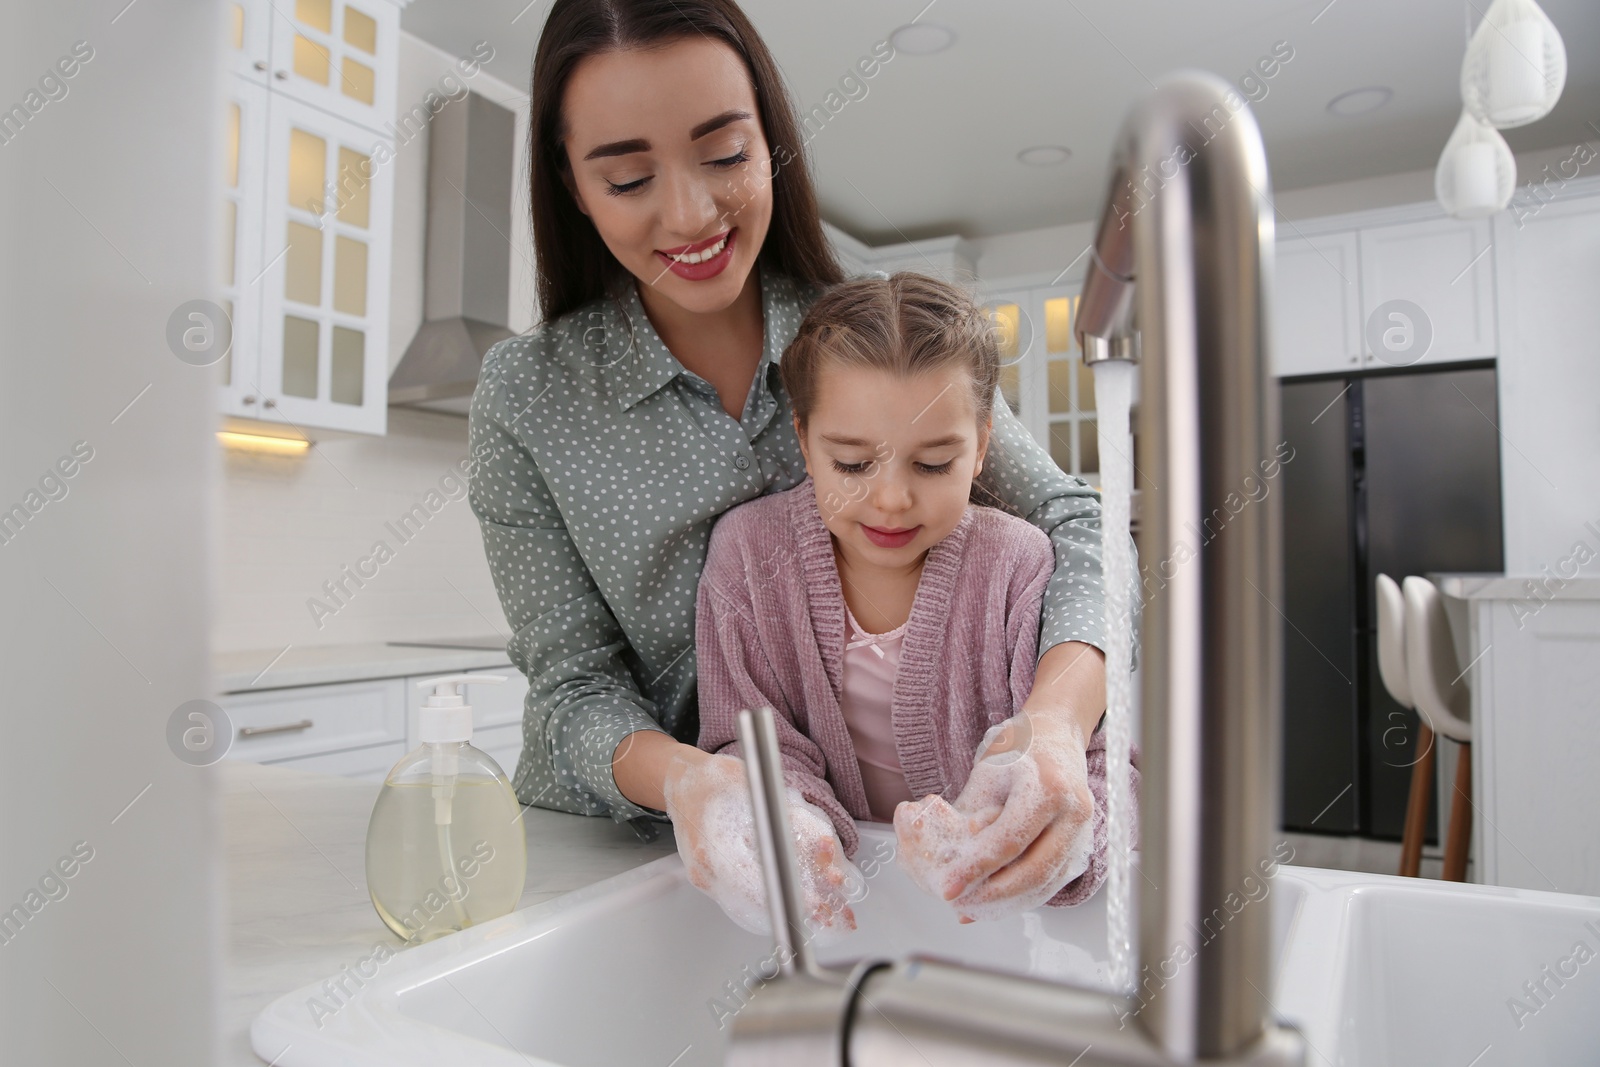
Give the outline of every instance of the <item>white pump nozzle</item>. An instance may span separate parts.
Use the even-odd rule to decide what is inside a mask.
[[[420,715],[419,736],[423,743],[441,743],[470,741],[472,736],[471,707],[466,704],[462,690],[468,684],[484,682],[498,684],[506,682],[505,676],[469,674],[458,674],[424,680],[416,683],[422,690],[431,687],[435,690],[425,699]]]

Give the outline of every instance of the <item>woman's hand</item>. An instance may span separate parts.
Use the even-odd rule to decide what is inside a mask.
[[[1069,714],[1024,712],[991,729],[985,736],[971,775],[953,805],[934,795],[898,806],[894,818],[903,869],[925,890],[951,902],[963,922],[1002,917],[1040,906],[1086,869],[1093,841],[1093,798],[1087,782],[1086,736]]]
[[[770,936],[772,931],[744,763],[733,756],[711,755],[701,760],[676,759],[670,766],[663,785],[665,810],[673,822],[677,845],[691,883],[711,897],[742,929]],[[792,786],[787,788],[790,821],[801,878],[802,906],[811,924],[820,930],[841,933],[856,928],[848,897],[862,876],[845,857],[828,815],[809,803]]]

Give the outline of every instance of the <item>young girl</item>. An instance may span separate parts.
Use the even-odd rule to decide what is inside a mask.
[[[730,820],[745,792],[734,725],[740,708],[774,708],[811,916],[825,925],[854,925],[844,888],[859,841],[854,819],[895,823],[901,865],[923,888],[949,899],[964,922],[1045,904],[1076,904],[1094,893],[1105,876],[1105,756],[1102,730],[1087,739],[1069,714],[1019,713],[1034,683],[1041,602],[1054,565],[1049,538],[1026,520],[971,501],[988,446],[1000,364],[988,320],[960,290],[930,277],[901,273],[849,281],[827,291],[810,308],[780,364],[808,477],[795,487],[733,508],[714,526],[696,603],[699,747],[720,756],[683,780],[686,791],[721,794]],[[1008,867],[973,881],[987,855],[1012,855],[1041,830],[1006,816],[1033,806],[1004,803],[1014,791],[1056,790],[1091,815],[1059,862],[1019,886]],[[745,925],[762,929],[760,885],[747,833],[702,833],[716,845],[686,857],[692,879]]]

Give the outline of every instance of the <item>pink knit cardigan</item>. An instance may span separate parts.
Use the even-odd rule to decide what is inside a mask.
[[[707,751],[740,756],[735,726],[740,708],[773,707],[788,784],[829,815],[849,858],[860,844],[854,819],[871,820],[854,746],[839,704],[846,631],[845,606],[831,538],[819,512],[813,480],[809,477],[792,489],[759,498],[727,511],[714,526],[697,596],[698,746]],[[929,550],[904,634],[890,716],[901,766],[913,798],[935,792],[953,802],[965,784],[986,728],[1019,712],[1034,683],[1042,599],[1054,565],[1051,542],[1037,526],[992,508],[969,505],[954,531]],[[1088,783],[1094,799],[1093,850],[1088,868],[1047,902],[1053,905],[1073,905],[1090,897],[1106,877],[1105,731],[1096,729],[1087,750]]]

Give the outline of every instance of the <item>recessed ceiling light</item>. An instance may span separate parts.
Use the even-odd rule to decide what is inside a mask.
[[[916,22],[899,27],[890,34],[890,42],[897,51],[912,55],[925,55],[937,53],[950,47],[956,39],[954,31],[944,26],[930,23]]]
[[[1329,101],[1326,107],[1330,113],[1343,117],[1357,116],[1375,111],[1389,102],[1393,94],[1390,88],[1383,86],[1371,86],[1351,90],[1338,95]]]
[[[1040,145],[1027,148],[1017,153],[1017,159],[1027,165],[1040,167],[1058,165],[1070,159],[1072,152],[1068,147],[1057,145]]]

